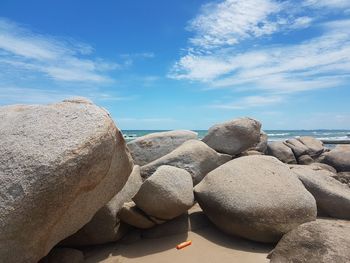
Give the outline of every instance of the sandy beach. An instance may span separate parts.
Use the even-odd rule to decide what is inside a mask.
[[[272,245],[266,245],[226,235],[212,226],[208,226],[195,232],[191,232],[159,238],[151,239],[142,239],[130,244],[122,244],[118,243],[97,247],[91,250],[85,252],[86,263],[131,263],[135,262],[152,263],[199,262],[203,263],[220,262],[228,262],[251,263],[270,262],[266,257],[273,247]],[[192,245],[180,250],[175,249],[176,245],[187,240],[192,240]]]

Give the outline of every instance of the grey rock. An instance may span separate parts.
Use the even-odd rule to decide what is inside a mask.
[[[147,215],[166,220],[170,220],[186,212],[194,203],[193,186],[191,175],[186,170],[171,166],[163,165],[158,168],[154,174],[145,180],[137,194],[134,196],[133,200],[140,209],[144,211]]]
[[[321,154],[325,151],[325,148],[322,142],[319,140],[313,137],[307,136],[303,136],[298,138],[298,140],[302,143],[308,148],[307,153],[309,155],[314,158],[315,157],[319,156]]]
[[[275,242],[279,240],[283,234],[303,223],[316,219],[316,202],[312,195],[306,190],[302,184],[293,174],[288,167],[275,158],[270,156],[248,156],[235,159],[219,167],[211,172],[194,188],[196,199],[204,212],[215,225],[226,233],[243,237],[249,239],[262,242]]]
[[[261,131],[259,141],[256,145],[248,150],[249,151],[253,150],[265,154],[267,152],[268,136],[265,132]]]
[[[281,161],[288,164],[295,164],[298,162],[297,161],[292,150],[283,142],[281,141],[276,141],[274,142],[270,142],[268,143],[267,154],[275,157]]]
[[[132,226],[142,229],[146,229],[154,227],[156,223],[149,219],[145,213],[137,207],[135,203],[133,202],[127,202],[129,203],[124,203],[123,207],[121,209],[118,214],[118,217],[124,222]]]
[[[314,170],[319,170],[321,169],[326,170],[333,173],[337,173],[334,167],[331,166],[323,163],[319,163],[315,162],[315,163],[310,164],[310,167],[313,167]]]
[[[341,173],[337,173],[332,177],[334,178],[340,182],[349,186],[350,188],[350,172],[339,172]]]
[[[79,250],[71,248],[53,248],[47,256],[41,260],[40,261],[39,263],[83,263],[84,261],[84,254]]]
[[[219,166],[232,159],[230,155],[223,154],[219,154],[204,143],[200,141],[196,140],[189,140],[184,143],[176,149],[170,153],[146,165],[141,167],[141,174],[143,178],[147,178],[152,175],[159,166],[164,165],[168,165],[173,166],[187,170],[191,174],[193,181],[194,185],[201,181],[204,176],[209,172]]]
[[[337,147],[334,149],[325,154],[325,158],[322,162],[332,166],[333,167],[339,172],[345,172],[350,171],[350,147],[346,147],[342,146],[344,147]]]
[[[169,153],[175,149],[186,141],[192,139],[197,139],[197,133],[192,131],[184,130],[174,130],[176,131],[159,132],[146,135],[138,138],[128,143],[127,145],[130,150],[132,156],[135,164],[142,166],[155,160]]]
[[[285,144],[292,150],[294,154],[297,158],[308,153],[308,148],[300,141],[297,139],[293,138],[285,141]]]
[[[285,235],[283,237],[279,242],[273,251],[271,257],[271,263],[287,263],[291,262],[306,263],[327,263],[331,262],[338,263],[350,262],[350,221],[317,219],[319,220],[301,225]]]
[[[302,182],[307,190],[313,195],[316,201],[317,205],[318,213],[321,215],[325,215],[337,218],[344,219],[350,219],[350,189],[345,185],[341,183],[332,177],[334,174],[325,170],[315,170],[308,166],[299,166],[291,169],[293,173],[295,173]]]
[[[125,202],[130,202],[132,198],[138,191],[142,184],[142,179],[140,173],[140,166],[135,165],[126,183],[120,192],[111,199],[107,204],[102,207],[86,225],[77,232],[63,241],[62,244],[69,246],[82,246],[102,244],[119,240],[124,235],[124,228],[120,227],[120,219],[116,216]]]
[[[314,161],[309,155],[305,154],[306,155],[302,155],[297,158],[298,164],[304,165],[308,165],[313,163]]]
[[[249,118],[241,118],[214,125],[208,130],[208,134],[204,137],[202,141],[218,152],[234,155],[238,154],[250,148],[259,143],[260,139],[260,135],[261,123],[253,119]]]
[[[55,244],[78,230],[90,220],[94,214],[116,194],[124,185],[132,169],[132,161],[125,144],[124,138],[107,112],[89,102],[72,100],[49,105],[17,105],[0,107],[0,251],[0,262],[36,262],[48,253]]]

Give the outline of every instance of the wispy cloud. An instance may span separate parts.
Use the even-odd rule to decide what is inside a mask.
[[[51,89],[24,87],[8,86],[4,86],[0,85],[0,105],[13,104],[13,103],[34,104],[43,104],[56,102],[61,101],[68,98],[75,97],[80,97],[82,93],[86,97],[95,102],[110,101],[127,101],[135,99],[131,96],[121,96],[114,94],[105,93],[98,90],[94,91],[87,89],[83,90],[83,92],[79,91],[56,89]]]
[[[118,63],[113,63],[97,58],[93,57],[94,49],[88,45],[68,38],[64,39],[37,33],[30,30],[23,26],[2,18],[0,18],[0,67],[6,67],[8,71],[12,68],[14,72],[19,69],[42,74],[56,81],[85,82],[104,83],[113,80],[107,75],[108,71],[116,69],[120,67]]]
[[[320,7],[325,12],[350,6],[350,1],[286,1],[264,0],[227,0],[208,4],[204,6],[197,17],[190,21],[189,30],[193,31],[194,36],[189,39],[189,45],[186,52],[175,64],[169,74],[171,78],[201,82],[206,83],[209,89],[222,88],[229,88],[239,91],[255,91],[258,95],[243,98],[240,102],[236,101],[222,105],[213,105],[218,108],[227,109],[241,109],[244,105],[257,106],[268,105],[281,102],[287,94],[309,90],[334,87],[346,84],[350,79],[350,20],[345,19],[322,22],[317,11]],[[298,30],[311,26],[319,35],[305,36],[302,41],[287,44],[288,33],[294,30]],[[261,42],[264,36],[278,34],[282,42],[274,41]]]
[[[210,105],[211,108],[226,109],[230,110],[231,109],[244,109],[254,107],[268,106],[269,105],[282,102],[284,98],[281,96],[248,96],[239,100],[226,104],[225,103],[217,104]]]

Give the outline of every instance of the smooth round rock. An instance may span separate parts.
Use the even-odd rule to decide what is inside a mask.
[[[293,174],[288,167],[275,158],[270,156],[258,156],[257,155],[237,158],[219,167],[208,174],[195,188],[195,197],[204,212],[215,225],[226,233],[240,236],[249,239],[262,242],[275,242],[279,240],[283,234],[303,223],[310,221],[315,220],[317,211],[315,199],[305,188],[299,180]]]
[[[172,219],[186,212],[189,208],[193,206],[194,201],[192,177],[186,170],[171,166],[163,165],[158,168],[154,174],[145,180],[137,194],[134,196],[133,201],[136,203],[137,207],[144,211],[147,215],[166,220]]]

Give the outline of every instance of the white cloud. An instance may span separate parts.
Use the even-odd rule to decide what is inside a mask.
[[[52,79],[59,81],[84,82],[91,82],[100,83],[112,81],[107,74],[108,71],[120,67],[117,63],[110,63],[101,59],[90,58],[94,49],[86,44],[75,41],[71,39],[60,39],[32,32],[24,27],[5,19],[0,19],[0,66],[13,67],[14,72],[18,69],[32,71],[43,74]]]
[[[242,98],[234,102],[228,103],[223,103],[210,105],[211,108],[226,109],[230,110],[233,109],[244,109],[254,107],[268,106],[269,105],[279,103],[283,101],[285,97],[279,96],[249,96]]]
[[[206,83],[209,89],[222,88],[229,88],[239,91],[254,91],[265,95],[245,97],[241,103],[237,101],[223,105],[216,105],[217,108],[238,109],[245,105],[256,106],[280,103],[282,95],[309,90],[328,88],[345,85],[350,82],[350,19],[330,21],[319,16],[318,8],[323,8],[322,12],[331,12],[331,8],[344,8],[350,5],[350,1],[305,1],[245,0],[226,0],[205,5],[198,15],[191,21],[189,29],[194,32],[194,37],[190,38],[187,52],[174,65],[169,73],[169,77],[179,79]],[[304,35],[301,42],[288,41],[288,34],[293,30],[299,30],[306,27],[312,27],[316,29],[311,36]],[[269,41],[260,42],[262,36],[280,33],[278,40],[283,39],[280,45],[274,38],[271,45],[266,45]]]
[[[320,8],[325,8],[323,7],[332,8],[349,8],[350,6],[350,1],[348,0],[306,0],[304,4],[304,5],[309,6]]]
[[[0,85],[0,105],[19,103],[28,104],[44,104],[58,102],[68,98],[75,97],[79,97],[84,96],[95,102],[108,101],[120,101],[133,100],[133,97],[125,97],[102,92],[98,90],[82,89],[78,91],[71,91],[68,89],[63,90],[61,89],[54,89],[34,88],[28,87],[10,86],[6,86]]]

